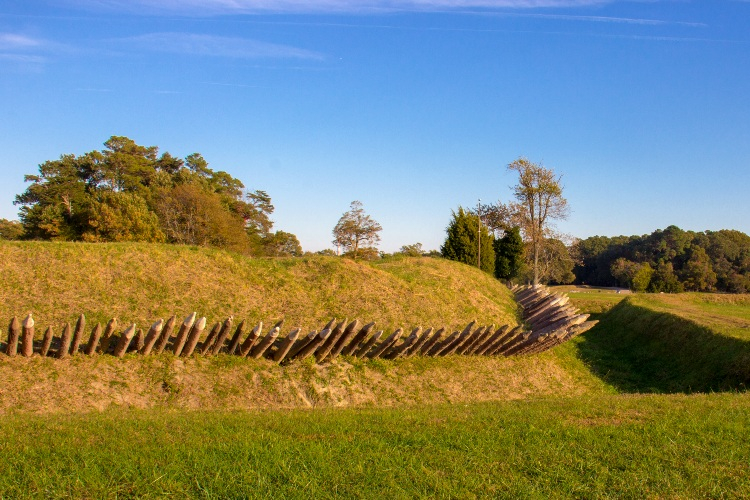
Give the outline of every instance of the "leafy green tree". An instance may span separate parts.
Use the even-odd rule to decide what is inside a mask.
[[[638,292],[645,292],[648,288],[654,271],[648,263],[644,263],[639,265],[635,273],[631,279],[630,286],[631,290]]]
[[[88,228],[83,234],[82,239],[86,241],[98,242],[105,241],[132,241],[161,242],[165,241],[165,236],[160,227],[159,220],[156,214],[150,210],[145,200],[134,193],[111,191],[102,191],[85,209],[89,215]]]
[[[495,276],[499,279],[506,280],[510,280],[518,276],[520,270],[523,264],[524,246],[519,227],[515,226],[506,231],[503,237],[494,240],[493,246],[495,254]]]
[[[676,293],[684,292],[684,287],[675,273],[672,263],[661,261],[654,272],[649,287],[649,291],[653,292]]]
[[[712,291],[717,281],[716,273],[713,271],[709,257],[703,248],[697,246],[692,248],[692,251],[683,271],[683,281],[687,290],[696,291]]]
[[[540,261],[546,240],[555,236],[552,221],[566,219],[569,213],[569,207],[567,201],[562,195],[563,188],[560,177],[552,170],[522,157],[507,165],[508,170],[518,173],[518,182],[513,188],[515,201],[507,204],[497,203],[492,215],[493,224],[503,227],[519,226],[528,248],[529,266],[532,270],[532,280],[534,284],[539,283],[541,276]]]
[[[265,254],[269,256],[282,257],[287,257],[291,256],[296,257],[301,256],[303,253],[301,246],[297,238],[294,234],[282,231],[278,231],[268,236],[264,241],[264,246]]]
[[[18,221],[13,220],[9,220],[0,218],[0,240],[19,240],[23,238],[24,232],[22,224]]]
[[[452,219],[446,229],[447,235],[445,242],[441,247],[442,257],[477,267],[478,260],[482,270],[492,274],[495,268],[495,259],[493,245],[494,238],[484,225],[480,226],[478,217],[459,206],[458,211],[452,213]],[[481,250],[478,246],[481,241]]]
[[[372,248],[376,247],[380,240],[379,234],[382,229],[381,225],[364,212],[362,202],[354,200],[350,205],[350,210],[344,213],[337,223],[333,230],[334,239],[333,244],[344,249],[345,253],[349,255],[355,260],[361,255],[364,248]]]
[[[406,245],[402,246],[399,251],[400,254],[413,257],[418,257],[423,255],[424,251],[421,243],[414,243],[416,244]]]
[[[92,151],[79,156],[67,155],[39,165],[39,174],[24,176],[30,186],[14,200],[20,207],[19,214],[26,238],[52,240],[123,241],[160,241],[217,246],[251,254],[264,255],[270,247],[277,251],[296,251],[289,233],[273,234],[270,216],[274,209],[269,195],[263,191],[247,192],[242,182],[223,171],[214,171],[199,153],[193,153],[182,160],[165,153],[158,157],[158,148],[140,146],[127,137],[112,136],[101,151]]]

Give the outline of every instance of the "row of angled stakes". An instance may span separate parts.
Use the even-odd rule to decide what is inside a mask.
[[[36,354],[61,358],[79,354],[111,354],[120,358],[130,351],[145,355],[169,352],[185,358],[194,354],[211,355],[222,353],[258,359],[265,358],[279,363],[300,360],[313,356],[317,362],[323,362],[341,355],[358,357],[392,359],[415,356],[443,356],[452,354],[493,356],[522,354],[523,341],[531,334],[519,326],[478,326],[474,320],[462,330],[446,335],[446,329],[430,329],[415,328],[407,336],[401,328],[384,338],[383,330],[374,332],[374,322],[363,325],[357,320],[350,322],[332,320],[320,330],[303,335],[299,328],[292,329],[285,337],[280,336],[283,320],[277,323],[263,336],[261,322],[246,333],[246,321],[239,323],[230,337],[234,321],[232,317],[216,324],[201,342],[206,325],[206,318],[198,319],[193,312],[178,327],[175,315],[166,321],[158,320],[145,333],[132,324],[117,336],[117,319],[110,320],[104,328],[98,323],[88,338],[88,342],[83,343],[85,319],[82,314],[74,326],[66,323],[59,338],[54,336],[52,328],[47,328],[41,341],[34,341],[34,321],[30,314],[20,324],[15,317],[10,323],[5,353],[10,356],[20,355],[28,357]]]
[[[524,322],[530,327],[530,332],[519,346],[518,354],[535,354],[550,349],[583,333],[594,327],[599,321],[588,321],[589,314],[579,314],[579,310],[569,303],[569,298],[566,294],[552,292],[548,287],[540,285],[532,286],[516,286],[511,289],[514,293],[517,301],[523,308]]]

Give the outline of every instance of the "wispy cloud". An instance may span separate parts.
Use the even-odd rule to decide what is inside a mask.
[[[250,39],[187,33],[152,33],[116,40],[131,47],[143,50],[191,55],[217,57],[246,59],[289,58],[296,59],[321,60],[325,57],[319,53],[291,46],[271,43]]]
[[[190,15],[201,14],[274,13],[303,13],[320,12],[337,13],[411,11],[460,10],[475,8],[488,9],[510,8],[520,9],[580,7],[611,3],[615,0],[68,0],[68,2],[84,6],[141,12],[145,9],[151,12],[178,13]]]
[[[50,51],[54,45],[42,39],[30,37],[25,35],[5,32],[0,34],[0,62],[4,62],[8,65],[16,66],[25,70],[39,71],[47,60],[46,53]]]

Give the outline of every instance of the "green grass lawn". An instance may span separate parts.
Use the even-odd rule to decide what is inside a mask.
[[[52,418],[28,415],[4,416],[0,450],[0,497],[5,498],[161,498],[165,497],[232,498],[413,498],[417,497],[452,498],[501,497],[733,498],[750,496],[750,396],[741,393],[683,396],[614,396],[389,409],[270,412],[214,412],[112,411]]]

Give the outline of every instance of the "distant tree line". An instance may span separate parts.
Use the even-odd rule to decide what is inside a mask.
[[[684,291],[715,291],[735,293],[750,293],[750,236],[735,230],[705,231],[701,232],[685,231],[675,226],[670,226],[665,229],[655,231],[649,235],[608,237],[596,236],[580,240],[570,249],[577,262],[574,271],[577,283],[599,286],[622,286],[637,291],[662,292],[672,293]]]
[[[281,231],[272,231],[273,225],[270,216],[274,210],[270,197],[264,190],[248,191],[241,181],[222,171],[214,171],[198,152],[181,159],[166,153],[159,155],[157,147],[140,146],[127,137],[114,136],[104,143],[105,149],[77,156],[71,154],[40,164],[38,174],[24,176],[30,186],[13,202],[19,206],[20,226],[6,221],[0,228],[4,236],[26,239],[82,241],[132,241],[165,242],[224,248],[250,255],[299,255],[303,252],[295,235]]]

